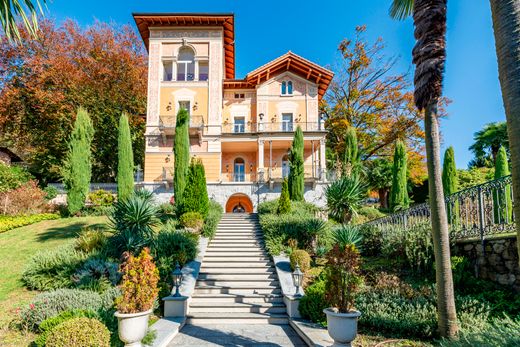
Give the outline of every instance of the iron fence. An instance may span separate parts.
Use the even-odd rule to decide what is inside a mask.
[[[515,219],[513,209],[513,192],[511,176],[507,176],[456,192],[445,199],[451,238],[454,240],[478,237],[483,241],[487,236],[511,232],[515,231]],[[431,209],[428,203],[422,203],[381,218],[366,223],[362,225],[379,227],[384,232],[391,232],[397,228],[406,230],[422,223],[430,222]]]

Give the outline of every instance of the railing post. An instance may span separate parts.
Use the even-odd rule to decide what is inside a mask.
[[[483,191],[482,193],[482,189],[479,185],[478,190],[478,213],[479,217],[480,237],[481,245],[483,253],[483,256],[485,256],[485,244],[484,239],[485,229],[484,200]]]

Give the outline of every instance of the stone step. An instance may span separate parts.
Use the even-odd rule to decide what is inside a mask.
[[[210,244],[207,249],[208,250],[219,249],[219,250],[223,249],[227,249],[231,251],[238,250],[258,250],[258,249],[262,250],[264,248],[259,245],[248,246],[246,245],[239,245],[239,246],[231,244],[232,245],[226,244],[222,244],[214,245]]]
[[[217,280],[207,279],[209,280],[202,279],[197,280],[197,286],[215,286],[235,288],[235,287],[250,286],[255,287],[260,286],[279,286],[279,280],[269,279],[265,280],[263,279],[257,280],[243,279],[245,280],[237,279]]]
[[[235,261],[247,262],[258,261],[271,261],[269,260],[271,259],[264,255],[248,256],[243,255],[239,256],[237,255],[233,256],[225,255],[209,255],[211,256],[206,255],[203,260],[203,262],[220,261],[220,262]]]
[[[197,301],[191,303],[189,311],[192,314],[201,312],[214,313],[212,312],[228,313],[235,312],[246,313],[286,313],[286,308],[284,303],[247,303],[225,302],[216,301],[210,302],[201,302]]]
[[[252,268],[248,267],[238,267],[239,265],[232,267],[205,267],[203,263],[200,271],[208,273],[225,273],[240,274],[244,273],[248,274],[269,273],[274,273],[276,272],[275,268],[271,266],[269,267],[256,267]]]
[[[220,260],[208,260],[210,261],[204,259],[203,262],[204,267],[207,268],[233,267],[250,268],[256,268],[260,267],[260,268],[272,266],[274,264],[270,261],[251,261],[245,262],[242,260],[226,261]]]
[[[205,312],[197,312],[188,314],[186,322],[188,324],[200,324],[202,325],[207,324],[288,324],[288,318],[286,314],[251,313],[243,313]]]
[[[279,294],[249,294],[245,295],[227,294],[196,294],[192,296],[192,303],[206,303],[210,302],[241,303],[251,304],[272,303],[283,303],[283,296]]]
[[[231,282],[240,281],[272,281],[277,280],[277,275],[274,273],[251,273],[247,274],[241,273],[240,274],[236,273],[230,273],[200,272],[198,279],[200,281],[233,281]]]
[[[281,294],[281,289],[277,286],[233,286],[232,288],[228,287],[216,286],[199,286],[197,285],[194,290],[194,295],[205,294],[227,294],[241,296],[251,295],[256,294],[258,295]]]
[[[256,240],[254,239],[252,240],[231,240],[233,241],[227,240],[212,240],[210,243],[210,244],[215,245],[222,245],[222,244],[226,245],[231,245],[236,244],[234,245],[240,244],[241,246],[244,245],[260,245],[262,242],[260,240]]]
[[[235,252],[216,250],[212,250],[205,253],[205,257],[218,256],[233,256],[237,257],[248,256],[262,256],[267,257],[267,253],[263,251],[259,250],[253,251],[249,251]]]
[[[258,238],[253,236],[227,236],[225,237],[217,236],[210,242],[215,242],[224,241],[227,243],[231,243],[231,244],[238,241],[245,241],[254,242],[260,242],[262,241]]]

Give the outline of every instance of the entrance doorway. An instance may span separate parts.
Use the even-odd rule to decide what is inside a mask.
[[[250,198],[245,194],[237,193],[230,196],[226,204],[226,208],[225,209],[226,213],[253,213],[253,204]]]

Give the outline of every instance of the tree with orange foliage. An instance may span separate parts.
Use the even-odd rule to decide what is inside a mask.
[[[130,26],[116,26],[98,22],[84,29],[70,19],[61,25],[49,20],[45,20],[40,23],[36,39],[20,24],[21,43],[13,46],[5,36],[0,37],[0,142],[17,150],[30,165],[30,171],[39,179],[44,181],[55,181],[59,179],[59,174],[67,149],[67,139],[72,129],[77,108],[82,106],[90,113],[95,130],[92,146],[93,159],[92,166],[92,180],[100,182],[113,182],[117,174],[117,138],[118,120],[123,111],[129,115],[135,162],[142,165],[144,149],[144,121],[138,115],[144,113],[146,105],[147,75],[147,56],[141,41]]]
[[[328,116],[326,124],[328,131],[327,145],[329,149],[328,162],[329,169],[337,170],[345,153],[345,135],[349,128],[355,128],[357,133],[361,161],[392,157],[394,142],[399,139],[405,143],[409,159],[410,179],[416,184],[422,182],[425,176],[424,147],[424,131],[421,125],[423,116],[414,105],[412,92],[408,90],[410,86],[406,74],[393,74],[397,62],[396,58],[385,56],[383,39],[377,39],[373,44],[369,44],[364,37],[366,26],[357,26],[354,40],[343,39],[338,48],[341,57],[334,68],[335,77],[329,88],[321,108]]]

